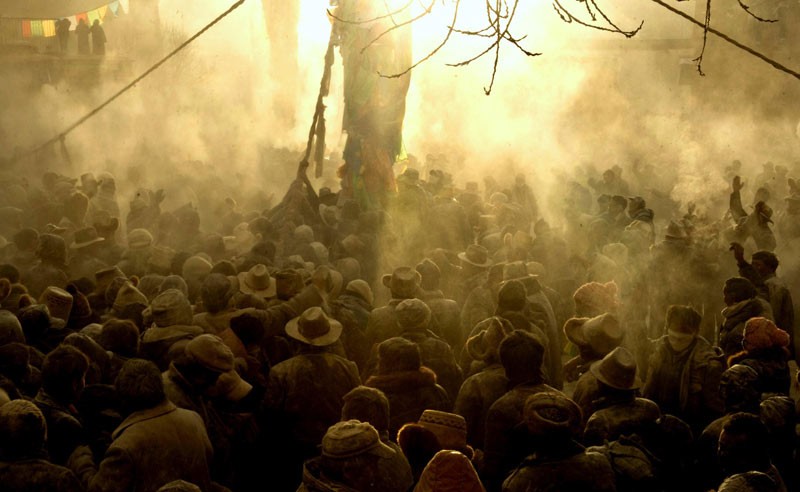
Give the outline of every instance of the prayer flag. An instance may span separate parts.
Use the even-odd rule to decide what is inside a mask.
[[[129,0],[119,0],[120,8],[122,14],[125,14],[129,12]]]
[[[97,9],[93,10],[92,10],[87,13],[88,21],[89,25],[92,26],[95,20],[100,20],[100,17]]]
[[[52,37],[56,35],[55,24],[55,20],[44,20],[42,22],[43,28],[43,32],[45,37]]]
[[[84,20],[88,25],[88,17],[86,12],[78,14],[75,15],[76,22],[75,23],[76,27],[80,20]]]
[[[115,16],[120,14],[119,13],[120,5],[119,0],[115,0],[115,1],[109,4],[108,7],[109,9]]]
[[[30,38],[31,36],[31,21],[29,20],[23,20],[22,23],[22,34],[24,38]]]
[[[31,20],[30,23],[31,35],[37,37],[44,37],[43,25],[41,20]]]
[[[78,22],[78,21],[75,15],[73,15],[66,18],[70,21],[70,30],[74,31],[76,29]]]
[[[99,17],[101,22],[105,22],[104,21],[108,12],[108,7],[109,6],[106,5],[102,6],[97,9]]]

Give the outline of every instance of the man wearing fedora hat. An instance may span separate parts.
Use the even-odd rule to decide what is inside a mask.
[[[460,305],[464,305],[467,298],[472,292],[475,289],[486,283],[487,273],[493,262],[490,259],[488,250],[482,246],[475,244],[469,244],[465,250],[457,255],[460,262],[461,276],[460,288],[458,294],[455,299]]]
[[[397,267],[392,274],[383,275],[382,280],[383,285],[389,289],[392,297],[387,305],[374,309],[370,314],[367,324],[367,337],[371,344],[377,344],[392,337],[399,336],[400,330],[397,325],[397,319],[395,311],[398,304],[404,300],[414,298],[420,295],[420,289],[421,275],[415,270],[409,267]]]
[[[73,243],[69,246],[72,252],[72,256],[69,261],[68,266],[72,278],[79,278],[84,277],[91,278],[95,272],[109,266],[98,258],[101,245],[105,242],[104,238],[100,237],[94,227],[87,227],[75,231]]]
[[[531,440],[536,443],[536,453],[528,456],[503,484],[503,491],[507,492],[582,491],[608,492],[616,491],[616,477],[609,461],[603,454],[593,451],[587,451],[579,442],[581,437],[583,420],[580,409],[573,401],[558,393],[545,393],[531,395],[525,402],[523,422]]]
[[[599,382],[599,393],[595,405],[596,411],[588,418],[584,434],[584,442],[588,445],[600,445],[607,441],[613,441],[624,435],[628,436],[634,434],[647,438],[654,432],[657,421],[661,416],[660,408],[653,401],[637,397],[637,390],[641,388],[641,381],[638,375],[636,360],[631,352],[623,347],[617,347],[600,361],[593,364],[590,369]]]
[[[264,402],[263,428],[267,430],[268,442],[284,444],[280,448],[270,449],[276,453],[270,462],[274,467],[275,490],[284,490],[300,482],[302,472],[299,465],[317,454],[317,447],[328,427],[339,420],[345,394],[360,384],[358,369],[354,363],[334,353],[333,349],[343,331],[341,323],[328,317],[320,307],[312,307],[287,323],[285,330],[287,336],[298,343],[298,351],[295,356],[276,365],[270,370]]]

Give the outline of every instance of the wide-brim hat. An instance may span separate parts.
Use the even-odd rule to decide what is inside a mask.
[[[487,249],[479,245],[472,244],[467,247],[465,251],[458,254],[459,259],[464,262],[477,267],[486,268],[492,265],[492,262]]]
[[[396,456],[396,452],[391,448],[382,442],[377,431],[371,424],[354,420],[336,423],[328,429],[322,440],[322,456],[334,459],[344,459],[351,458],[365,454],[373,454],[382,458],[389,459]]]
[[[390,289],[393,295],[408,298],[414,296],[419,288],[421,281],[421,275],[415,270],[409,267],[399,267],[394,270],[392,274],[385,274],[381,279],[384,286]]]
[[[595,353],[603,355],[608,353],[621,344],[625,334],[618,320],[614,315],[606,313],[592,318],[572,318],[565,323],[564,332],[568,340],[574,344],[581,347],[590,347]]]
[[[277,292],[277,288],[276,279],[270,275],[266,265],[259,264],[252,267],[249,271],[238,274],[239,286],[239,290],[244,293],[266,298],[275,296]]]
[[[289,337],[309,345],[316,346],[327,346],[333,344],[340,338],[343,328],[341,323],[329,317],[318,307],[313,307],[308,309],[300,316],[289,321],[285,328],[286,333]]]
[[[76,231],[74,235],[74,240],[69,249],[81,249],[98,243],[105,242],[104,238],[98,235],[97,230],[93,227],[88,227]]]
[[[617,347],[601,360],[591,365],[590,368],[591,373],[602,383],[612,388],[620,390],[634,390],[640,388],[642,384],[637,374],[637,367],[635,359],[632,353],[627,349],[623,347]]]

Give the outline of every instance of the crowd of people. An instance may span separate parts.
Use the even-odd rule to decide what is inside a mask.
[[[723,211],[671,201],[668,184],[648,182],[637,163],[631,184],[620,169],[556,177],[560,200],[545,205],[545,189],[528,183],[527,175],[460,183],[444,170],[404,169],[385,210],[368,210],[339,191],[313,187],[303,165],[280,203],[266,211],[250,211],[233,197],[205,207],[216,212],[202,217],[197,203],[166,210],[166,191],[141,189],[123,200],[114,175],[85,173],[75,178],[48,171],[39,182],[8,178],[0,188],[0,491],[370,491],[395,492],[506,491],[786,491],[799,489],[796,405],[792,397],[800,348],[792,297],[800,275],[791,261],[800,232],[800,189],[784,167],[768,165],[750,180],[736,161],[724,170],[731,188],[715,199]]]

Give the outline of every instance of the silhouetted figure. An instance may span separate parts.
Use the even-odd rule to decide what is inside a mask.
[[[58,40],[61,53],[66,53],[68,48],[69,30],[70,30],[71,22],[68,18],[64,18],[56,22],[56,32]]]
[[[89,40],[90,30],[91,30],[87,23],[85,19],[81,19],[78,24],[75,30],[77,38],[78,50],[78,54],[86,55],[90,54]]]
[[[104,31],[99,22],[99,20],[95,20],[92,25],[91,29],[90,29],[92,37],[92,53],[96,55],[105,56],[105,45],[107,40]]]

